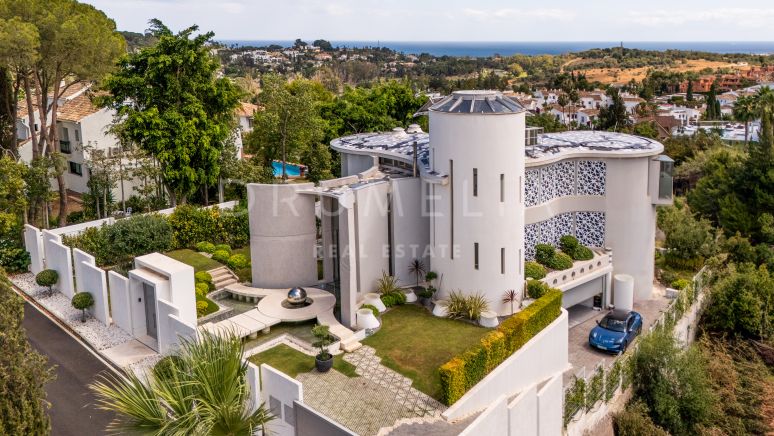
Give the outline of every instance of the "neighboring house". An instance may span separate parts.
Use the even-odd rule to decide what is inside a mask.
[[[670,104],[662,104],[657,107],[659,115],[670,116],[679,121],[682,126],[691,124],[695,124],[700,120],[702,112],[700,109],[674,105]]]
[[[646,103],[646,101],[640,97],[627,95],[623,95],[622,98],[628,114],[634,114],[638,106],[642,104]]]
[[[237,126],[235,142],[237,156],[241,158],[243,154],[243,137],[244,133],[250,133],[253,129],[254,116],[260,107],[254,104],[246,102],[242,102],[236,111],[238,126]]]

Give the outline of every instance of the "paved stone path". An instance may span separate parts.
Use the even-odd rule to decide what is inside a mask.
[[[427,395],[411,387],[411,380],[382,365],[373,348],[364,346],[354,352],[345,354],[344,359],[356,366],[356,372],[360,377],[351,378],[334,371],[323,374],[314,371],[298,375],[297,379],[304,385],[304,402],[319,411],[330,416],[348,428],[364,436],[377,434],[380,428],[394,425],[399,419],[417,417],[436,418],[445,410],[445,406]]]

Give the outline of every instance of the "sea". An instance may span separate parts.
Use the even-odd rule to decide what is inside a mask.
[[[662,51],[670,49],[719,53],[770,54],[774,53],[774,41],[747,41],[699,42],[677,41],[672,42],[624,41],[542,42],[450,42],[428,41],[330,41],[333,46],[354,48],[371,47],[386,47],[398,52],[409,54],[427,53],[435,56],[476,57],[487,57],[495,55],[512,55],[516,54],[533,55],[547,54],[555,55],[598,48],[618,47],[622,45],[627,48]],[[251,46],[260,47],[274,44],[286,47],[293,46],[294,40],[223,40],[219,42],[229,46]]]

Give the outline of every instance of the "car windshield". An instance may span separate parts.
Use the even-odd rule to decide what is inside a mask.
[[[606,317],[601,320],[600,324],[602,327],[612,331],[623,332],[625,331],[626,323],[624,320],[618,320]]]

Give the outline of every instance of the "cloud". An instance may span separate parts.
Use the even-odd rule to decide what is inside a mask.
[[[520,9],[511,8],[491,9],[481,9],[466,8],[461,11],[466,16],[483,21],[505,20],[515,18],[533,18],[549,20],[566,21],[572,20],[577,15],[574,11],[556,8]]]
[[[647,26],[655,27],[659,26],[682,25],[694,23],[714,23],[730,25],[737,27],[764,27],[769,25],[774,16],[774,8],[715,8],[717,9],[693,10],[667,10],[663,9],[640,11],[630,11],[628,15],[628,21]]]

